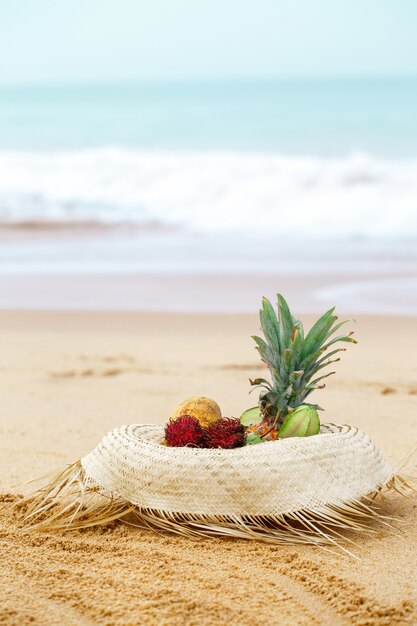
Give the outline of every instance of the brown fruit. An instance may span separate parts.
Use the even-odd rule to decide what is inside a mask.
[[[214,400],[206,397],[194,396],[185,401],[176,408],[171,418],[172,421],[174,421],[184,414],[190,415],[196,418],[202,428],[206,428],[210,425],[216,423],[222,416],[220,408]]]

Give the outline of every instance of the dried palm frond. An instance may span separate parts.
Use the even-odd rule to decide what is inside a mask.
[[[116,520],[144,528],[167,531],[191,537],[230,537],[259,540],[270,543],[314,544],[329,549],[333,546],[351,554],[347,546],[355,543],[352,534],[374,536],[379,527],[392,528],[393,519],[385,514],[377,502],[385,494],[396,492],[405,495],[414,489],[413,480],[392,471],[380,452],[364,433],[350,427],[324,426],[321,434],[314,437],[289,439],[231,450],[218,449],[168,448],[159,444],[163,437],[163,428],[158,426],[131,425],[112,430],[89,455],[69,466],[35,494],[21,501],[19,506],[23,513],[23,525],[44,530],[69,530],[107,524]]]

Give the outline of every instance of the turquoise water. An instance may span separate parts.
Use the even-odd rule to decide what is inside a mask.
[[[417,79],[403,79],[85,86],[0,88],[0,280],[6,281],[0,307],[87,306],[82,296],[67,297],[35,289],[32,301],[27,288],[38,276],[175,274],[267,276],[310,276],[318,301],[339,302],[345,311],[358,311],[417,314],[416,285],[417,243]],[[140,292],[134,306],[153,307],[157,301]],[[199,306],[209,309],[217,288],[214,282]],[[128,307],[128,297],[115,302],[110,288],[106,307]],[[244,303],[244,289],[235,310],[252,310],[252,303]],[[19,292],[13,277],[28,277]],[[178,303],[168,303],[175,310],[187,294],[178,292]],[[49,296],[47,301],[38,298],[40,292]]]
[[[0,95],[0,224],[69,224],[78,223],[154,225],[198,232],[257,232],[289,237],[308,234],[312,237],[417,237],[417,79],[396,79],[257,82],[1,88]]]
[[[373,79],[259,81],[230,83],[222,82],[183,84],[106,85],[100,86],[52,86],[0,88],[0,150],[29,149],[67,149],[110,146],[137,148],[238,150],[271,151],[287,154],[342,156],[355,150],[375,155],[394,157],[408,157],[417,155],[417,78]]]

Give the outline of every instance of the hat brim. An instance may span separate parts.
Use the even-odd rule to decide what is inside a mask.
[[[121,520],[140,527],[169,531],[188,536],[223,536],[258,540],[274,543],[306,543],[324,546],[336,546],[350,553],[345,546],[350,532],[375,533],[375,521],[389,526],[390,521],[374,504],[374,498],[383,490],[405,493],[414,488],[406,478],[394,473],[380,451],[364,432],[350,426],[323,425],[318,436],[291,438],[233,449],[170,448],[162,444],[164,433],[163,426],[134,424],[118,427],[107,434],[90,454],[68,467],[34,495],[22,502],[25,512],[24,524],[44,529],[77,529]]]
[[[174,513],[208,516],[228,515],[273,516],[286,514],[305,509],[316,509],[358,499],[378,490],[392,474],[392,470],[380,451],[363,431],[349,426],[322,425],[320,434],[309,437],[296,437],[233,449],[205,449],[190,447],[170,448],[162,444],[164,433],[163,426],[134,424],[118,427],[107,434],[93,451],[81,460],[85,473],[97,484],[138,507]]]

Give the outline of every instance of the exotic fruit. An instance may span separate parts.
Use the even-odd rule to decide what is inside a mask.
[[[188,399],[177,407],[172,416],[170,421],[176,421],[181,415],[190,415],[196,418],[201,427],[205,428],[221,419],[222,416],[220,408],[214,400],[206,397],[195,396]]]
[[[244,444],[245,437],[244,432],[244,428],[239,419],[225,417],[209,426],[206,430],[205,435],[205,441],[206,447],[213,448],[235,448]]]
[[[179,447],[188,446],[201,447],[204,442],[204,433],[202,428],[198,421],[194,416],[188,415],[180,415],[175,421],[171,420],[168,422],[165,428],[165,444],[171,447]]]
[[[261,377],[249,382],[254,386],[261,389],[258,405],[244,412],[241,417],[241,423],[246,429],[246,444],[252,444],[273,439],[314,435],[319,433],[320,423],[317,412],[320,406],[306,402],[307,397],[315,390],[323,388],[322,380],[335,372],[321,374],[322,369],[339,360],[333,357],[345,349],[334,345],[340,342],[356,343],[351,333],[336,335],[337,331],[347,322],[338,322],[333,307],[318,319],[309,332],[305,335],[302,323],[292,315],[284,298],[278,293],[277,313],[268,300],[264,297],[260,314],[260,321],[264,337],[253,337],[262,360],[267,366],[271,375],[271,382]]]
[[[301,405],[287,415],[282,426],[279,431],[279,438],[294,437],[296,436],[301,437],[314,435],[319,433],[320,429],[320,422],[317,411],[309,405]]]

